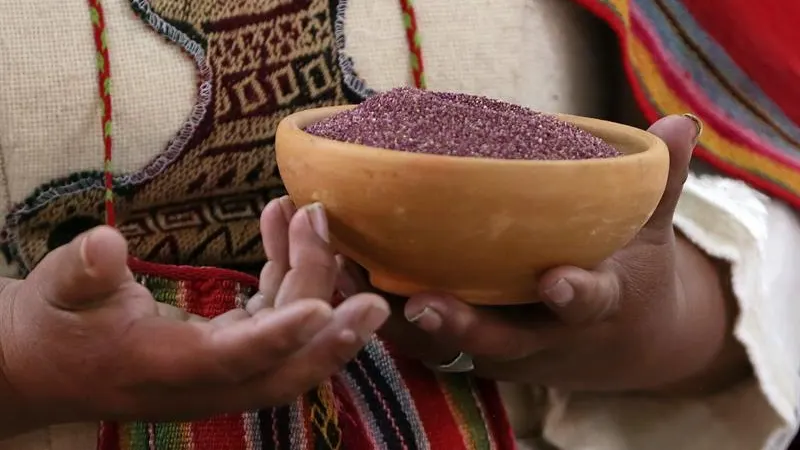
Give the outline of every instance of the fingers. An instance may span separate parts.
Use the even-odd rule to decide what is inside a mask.
[[[401,354],[409,358],[434,363],[444,361],[457,352],[457,348],[445,346],[435,340],[435,338],[417,325],[409,321],[406,317],[405,307],[407,302],[403,299],[389,299],[389,303],[392,313],[387,321],[377,333],[384,341],[388,342]]]
[[[262,235],[271,237],[268,239],[264,239],[263,244],[266,256],[271,261],[275,261],[282,265],[287,266],[289,262],[288,255],[289,244],[288,237],[289,224],[296,212],[296,208],[288,196],[284,196],[270,201],[262,212],[260,220],[260,230]]]
[[[296,302],[281,309],[263,309],[251,318],[229,322],[224,326],[217,326],[209,322],[181,322],[160,318],[139,321],[129,330],[125,347],[132,350],[131,359],[142,368],[145,380],[136,380],[172,386],[206,383],[237,384],[283,364],[286,358],[299,351],[310,342],[332,321],[333,312],[329,304],[321,301],[308,300]]]
[[[320,298],[327,299],[332,297],[339,268],[329,245],[328,224],[324,209],[320,203],[309,205],[297,211],[287,196],[269,203],[262,213],[260,225],[265,251],[269,260],[262,271],[260,278],[259,294],[249,301],[246,306],[247,311],[252,314],[264,307],[278,306],[297,299],[308,298]]]
[[[536,316],[520,314],[503,314],[498,310],[471,306],[453,297],[424,294],[410,298],[404,312],[407,320],[429,334],[443,347],[456,352],[463,351],[477,357],[489,358],[495,361],[515,360],[533,354],[549,343],[540,332],[550,326],[543,323],[539,326],[535,323]],[[442,361],[454,356],[450,353]]]
[[[222,410],[237,411],[255,409],[286,404],[324,382],[340,370],[348,362],[352,360],[389,316],[389,307],[381,297],[370,294],[362,294],[350,298],[334,310],[331,320],[303,349],[282,360],[276,369],[243,382],[207,387],[198,393],[195,389],[183,393],[180,388],[158,391],[163,397],[173,399],[171,403],[156,397],[142,401],[162,405],[172,403],[180,405],[180,412],[187,410],[216,413]],[[175,412],[169,411],[164,417],[172,417]],[[297,302],[284,308],[289,309],[301,303]],[[158,409],[155,414],[164,413]]]
[[[81,310],[91,308],[116,290],[124,283],[134,281],[127,265],[128,252],[126,240],[119,232],[109,227],[101,226],[81,235],[71,242],[49,253],[26,279],[25,285],[37,290],[43,299],[52,305],[67,310]]]
[[[549,309],[560,320],[554,321],[537,310],[535,304],[520,307],[484,308],[472,306],[450,296],[425,294],[412,297],[405,306],[404,314],[407,320],[433,338],[435,345],[428,345],[426,352],[431,362],[442,362],[461,351],[495,363],[520,359],[531,356],[544,349],[559,344],[575,332],[574,326],[590,325],[601,321],[611,316],[619,309],[621,290],[620,282],[609,262],[595,272],[572,267],[561,267],[544,274],[540,280],[540,296]]]
[[[328,224],[324,209],[320,203],[314,203],[303,208],[294,216],[289,226],[289,270],[284,277],[275,299],[275,305],[279,306],[300,298],[309,298],[332,299],[339,269],[335,256],[329,245]]]
[[[246,310],[251,314],[262,308],[274,306],[274,300],[284,276],[289,269],[289,224],[296,212],[295,207],[287,195],[269,202],[262,212],[260,220],[260,229],[263,245],[268,262],[261,271],[259,283],[259,294],[249,301],[246,306]]]
[[[555,315],[563,322],[570,325],[582,325],[601,321],[613,315],[620,307],[621,288],[619,279],[614,271],[607,267],[613,263],[608,263],[596,271],[588,271],[574,267],[562,267],[551,270],[540,277],[539,286],[539,295]]]
[[[305,348],[288,359],[279,371],[267,378],[254,381],[239,394],[246,396],[248,388],[258,389],[264,397],[286,401],[293,399],[300,393],[306,392],[331,377],[356,356],[388,318],[390,314],[389,306],[382,297],[372,294],[360,294],[347,299],[334,310],[333,318],[329,325],[314,337],[313,341]]]
[[[336,287],[345,298],[368,290],[370,286],[367,275],[363,269],[355,263],[341,255],[336,255],[335,259],[338,267],[338,275]]]
[[[665,191],[659,204],[645,228],[657,230],[671,230],[674,211],[688,174],[692,152],[702,130],[702,124],[696,117],[689,115],[680,116],[673,115],[663,118],[652,125],[648,131],[662,139],[668,147],[670,158],[669,174]]]

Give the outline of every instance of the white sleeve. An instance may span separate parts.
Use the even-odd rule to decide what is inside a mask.
[[[733,289],[740,311],[734,330],[735,337],[745,346],[756,376],[728,390],[709,397],[674,399],[551,392],[552,405],[545,421],[544,430],[546,439],[562,450],[705,450],[718,448],[728,450],[783,450],[787,448],[797,430],[800,395],[800,228],[800,221],[794,211],[781,202],[769,199],[741,182],[720,177],[691,175],[687,181],[674,220],[675,226],[697,245],[710,255],[730,262]]]
[[[800,221],[795,211],[780,201],[772,200],[745,185],[741,182],[716,176],[691,176],[687,182],[676,213],[675,224],[687,237],[710,255],[730,262],[733,290],[741,311],[733,332],[747,351],[761,390],[772,408],[785,423],[770,438],[767,448],[784,449],[797,430],[800,399],[800,288]]]

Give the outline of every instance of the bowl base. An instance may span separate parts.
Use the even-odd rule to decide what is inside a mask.
[[[517,287],[506,289],[501,288],[493,289],[470,289],[444,288],[422,284],[388,274],[370,271],[369,276],[371,284],[378,289],[385,292],[405,297],[425,292],[446,292],[455,296],[470,304],[488,306],[507,306],[524,304],[537,303],[535,285],[521,289]]]

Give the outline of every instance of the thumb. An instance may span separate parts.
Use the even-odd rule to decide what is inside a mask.
[[[92,308],[101,300],[115,291],[124,283],[133,280],[132,275],[127,266],[128,253],[125,238],[113,228],[101,226],[82,234],[69,243],[52,251],[38,264],[25,280],[45,301],[58,308],[69,310],[80,310]]]
[[[667,183],[664,193],[656,209],[646,225],[645,229],[662,231],[667,229],[671,230],[674,211],[688,175],[689,165],[694,148],[702,130],[702,122],[692,114],[668,116],[658,121],[650,127],[648,131],[662,139],[666,144],[668,148],[670,159]]]
[[[539,285],[539,295],[552,312],[563,322],[572,325],[582,325],[601,321],[612,315],[619,309],[621,290],[619,279],[614,271],[602,267],[595,271],[588,271],[575,267],[566,266],[554,269],[542,275]]]

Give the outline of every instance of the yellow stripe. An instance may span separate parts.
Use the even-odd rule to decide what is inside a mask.
[[[800,193],[800,172],[779,162],[759,154],[750,148],[732,141],[722,136],[707,123],[700,142],[705,148],[718,157],[748,171],[776,181],[796,193]],[[688,112],[699,114],[683,102],[679,97],[667,84],[661,75],[651,55],[640,40],[629,34],[628,47],[628,53],[633,65],[639,73],[652,101],[664,114],[680,114]]]
[[[606,0],[607,6],[615,10],[620,16],[627,29],[630,21],[629,14],[629,0]]]

